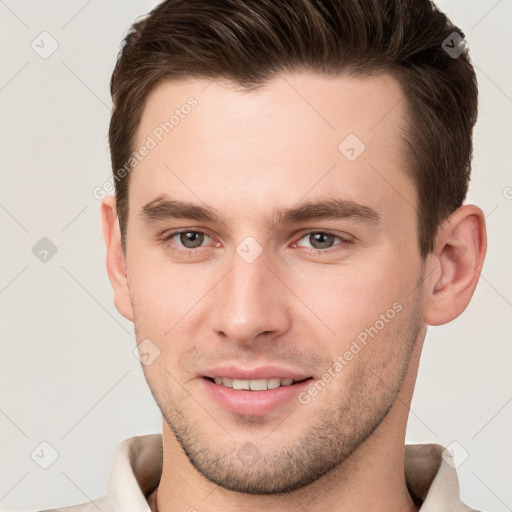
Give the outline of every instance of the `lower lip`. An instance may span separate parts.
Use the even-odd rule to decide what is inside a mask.
[[[247,415],[260,416],[268,413],[280,406],[297,398],[298,394],[311,383],[312,378],[287,386],[283,386],[275,389],[271,389],[260,391],[238,390],[215,383],[204,377],[201,379],[207,393],[218,403],[224,408],[233,413]]]

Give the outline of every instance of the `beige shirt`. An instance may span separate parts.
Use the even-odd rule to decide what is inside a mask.
[[[161,433],[129,438],[119,445],[112,456],[107,486],[107,495],[94,501],[72,506],[46,510],[42,512],[118,512],[155,512],[155,493],[161,476],[163,456]],[[450,455],[442,446],[435,444],[405,445],[405,475],[410,494],[421,504],[421,512],[476,512],[460,501],[458,478]]]

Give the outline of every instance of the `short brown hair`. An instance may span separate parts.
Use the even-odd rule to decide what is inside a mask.
[[[472,133],[477,115],[477,80],[466,49],[455,44],[465,35],[429,0],[217,0],[165,0],[132,26],[124,39],[111,80],[113,108],[109,131],[109,140],[116,190],[116,199],[123,245],[126,241],[129,173],[123,172],[121,180],[115,171],[125,167],[133,150],[143,110],[150,93],[161,81],[184,78],[225,78],[249,90],[265,84],[268,80],[286,71],[311,71],[326,75],[367,75],[386,71],[398,79],[405,94],[408,129],[404,139],[418,196],[419,247],[423,258],[432,251],[438,227],[465,199],[470,177],[472,153]]]

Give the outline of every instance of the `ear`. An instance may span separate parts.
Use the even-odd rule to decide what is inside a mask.
[[[464,205],[455,211],[440,228],[436,239],[436,243],[433,253],[428,256],[429,261],[426,268],[429,269],[425,281],[425,296],[424,322],[429,325],[442,325],[455,319],[465,310],[471,299],[479,279],[487,247],[485,220],[482,210],[473,205]]]
[[[114,293],[114,302],[117,309],[128,320],[133,321],[133,311],[129,293],[126,269],[126,263],[125,254],[121,244],[121,238],[117,212],[115,196],[109,195],[104,198],[101,205],[101,211],[103,234],[106,250],[106,263],[107,271]]]

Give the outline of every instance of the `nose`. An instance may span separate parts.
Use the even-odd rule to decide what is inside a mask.
[[[276,266],[271,264],[270,258],[263,252],[255,261],[249,262],[240,257],[238,253],[234,253],[231,262],[231,269],[217,288],[217,300],[212,319],[212,326],[218,336],[228,338],[241,345],[250,345],[265,335],[269,337],[276,337],[283,334],[290,328],[291,322],[290,306],[292,302],[290,292],[277,276]]]

